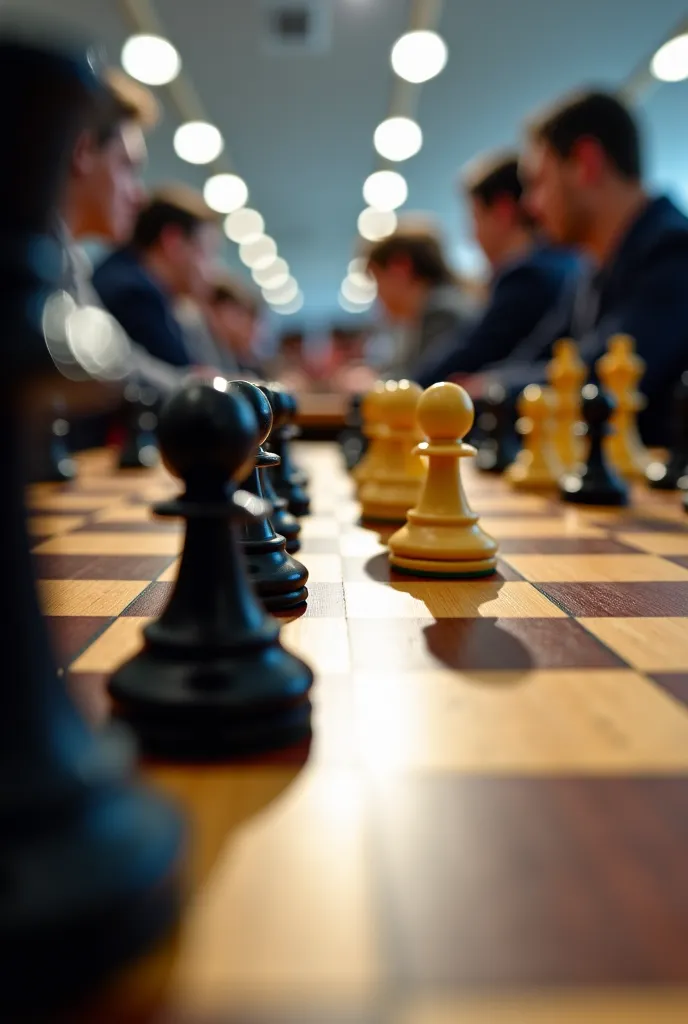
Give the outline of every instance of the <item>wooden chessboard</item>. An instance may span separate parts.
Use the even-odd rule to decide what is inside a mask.
[[[500,544],[500,573],[493,579],[462,582],[391,580],[380,536],[357,525],[357,507],[334,446],[302,446],[299,457],[310,473],[314,515],[303,521],[303,559],[310,571],[310,601],[305,616],[284,626],[284,642],[310,662],[317,674],[313,744],[257,763],[220,767],[143,766],[143,775],[183,802],[191,821],[191,899],[175,946],[167,958],[162,1012],[150,1020],[210,1024],[342,1024],[346,1022],[406,1024],[684,1024],[688,1017],[688,521],[676,496],[640,491],[629,510],[578,509],[541,496],[515,493],[500,479],[472,474],[466,482],[471,502]],[[177,525],[149,519],[149,503],[177,490],[163,472],[115,473],[109,452],[84,456],[78,481],[68,486],[38,486],[29,493],[41,595],[70,684],[89,715],[99,722],[107,714],[106,677],[138,644],[142,624],[161,610],[172,584],[181,537]]]

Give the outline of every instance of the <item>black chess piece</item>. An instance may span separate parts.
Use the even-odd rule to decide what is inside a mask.
[[[0,684],[3,711],[0,721],[0,876],[3,880],[0,904],[0,1019],[6,1021],[47,1016],[52,1021],[61,1005],[73,1003],[160,938],[178,915],[182,825],[175,811],[166,803],[130,782],[131,746],[126,736],[97,738],[85,724],[57,673],[35,591],[23,503],[24,463],[22,447],[24,424],[33,410],[44,415],[52,390],[64,391],[68,409],[84,401],[83,383],[59,379],[41,327],[48,298],[60,286],[61,250],[50,234],[65,171],[76,140],[98,92],[93,53],[42,26],[36,35],[25,25],[0,27],[0,87],[11,100],[5,113],[0,171],[1,348],[0,417],[3,499],[0,505],[0,641],[4,655]],[[89,395],[100,387],[91,381],[84,385]]]
[[[47,415],[38,415],[34,411],[25,431],[28,442],[26,454],[27,464],[27,477],[30,483],[66,482],[72,480],[77,473],[76,462],[69,447],[70,425],[61,402],[54,402]]]
[[[614,407],[612,399],[595,384],[589,383],[582,388],[582,412],[589,444],[586,462],[580,470],[564,475],[561,484],[561,500],[572,503],[607,506],[622,506],[628,504],[628,489],[625,483],[612,469],[606,461],[603,448],[603,439],[610,430],[609,423]]]
[[[268,510],[265,501],[236,488],[254,462],[259,433],[255,413],[239,389],[229,384],[226,391],[196,381],[185,386],[164,405],[159,418],[158,439],[163,462],[170,471],[185,482],[186,490],[178,499],[155,507],[158,515],[181,516],[186,520],[186,535],[178,577],[168,603],[160,618],[144,628],[144,649],[115,673],[109,685],[119,713],[133,724],[145,750],[171,758],[199,760],[228,759],[291,745],[310,736],[310,703],[307,697],[313,678],[310,668],[280,645],[278,622],[264,611],[250,583],[240,537],[240,526],[248,520],[263,521]]]
[[[304,606],[308,596],[307,587],[308,571],[302,564],[287,553],[285,537],[275,532],[268,514],[256,516],[244,523],[242,534],[242,545],[246,556],[249,574],[257,593],[267,610],[276,613],[285,613]],[[263,486],[266,472],[279,466],[279,456],[265,450],[262,446],[270,432],[273,421],[271,404],[263,390],[251,383],[244,381],[233,381],[230,388],[239,392],[251,405],[258,423],[259,437],[255,465],[241,485],[242,489],[261,499],[265,498]]]
[[[650,463],[646,472],[648,483],[651,488],[666,490],[688,490],[688,371],[684,371],[675,390],[672,413],[672,444],[666,464],[655,462]]]
[[[270,520],[276,533],[284,537],[286,541],[286,549],[289,554],[297,554],[301,547],[300,535],[301,527],[298,518],[289,511],[287,500],[276,493],[272,481],[271,466],[266,466],[263,471],[261,480],[264,498],[271,504],[273,510],[270,516]],[[273,425],[268,440],[268,445],[273,432],[283,425],[284,410],[282,404],[273,391],[265,385],[259,385],[270,403],[273,415]]]
[[[503,386],[495,383],[489,386],[476,421],[478,429],[476,465],[485,472],[501,473],[514,462],[521,446],[519,437],[516,431],[516,414],[514,397],[509,395]]]
[[[124,437],[120,451],[119,469],[149,468],[157,464],[159,457],[156,440],[158,393],[155,388],[145,385],[131,382],[125,389],[124,426]]]
[[[298,432],[293,422],[298,410],[295,397],[279,385],[270,385],[280,405],[280,417],[283,421],[281,426],[274,430],[270,442],[270,451],[279,456],[281,461],[275,470],[272,482],[277,493],[287,500],[289,510],[297,517],[308,515],[310,511],[310,500],[305,489],[307,482],[306,474],[296,466],[293,460],[290,443]]]

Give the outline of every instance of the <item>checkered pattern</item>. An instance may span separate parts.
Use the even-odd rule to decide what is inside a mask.
[[[306,768],[290,757],[262,773],[228,769],[201,777],[159,768],[151,776],[188,803],[202,839],[194,874],[213,894],[194,915],[194,938],[183,955],[182,990],[193,1006],[247,1012],[243,1021],[372,1021],[392,1004],[395,1024],[546,1021],[676,1021],[688,1019],[688,997],[667,988],[688,983],[688,522],[675,495],[638,490],[633,506],[622,511],[564,506],[552,496],[513,493],[503,481],[466,471],[469,500],[501,547],[497,576],[473,581],[416,580],[390,575],[383,534],[363,529],[335,448],[304,445],[301,457],[310,474],[314,514],[303,521],[301,559],[310,570],[308,609],[283,627],[283,641],[315,667],[315,737]],[[84,456],[78,480],[67,486],[36,486],[29,495],[37,575],[61,663],[90,715],[104,717],[106,676],[139,648],[142,625],[163,609],[174,581],[182,536],[179,524],[152,520],[148,505],[178,490],[163,471],[114,473],[108,452]],[[645,999],[622,991],[644,982],[668,986],[647,999],[647,1017],[630,1014]],[[240,823],[245,830],[232,858],[222,857],[223,844]],[[543,986],[586,989],[580,996],[542,996]],[[640,953],[647,927],[652,934],[654,960]],[[619,996],[593,994],[613,985]]]

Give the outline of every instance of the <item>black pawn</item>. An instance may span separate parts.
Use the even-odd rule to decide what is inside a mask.
[[[282,425],[274,431],[270,441],[270,450],[281,458],[280,465],[276,468],[273,478],[273,484],[277,493],[287,501],[289,510],[297,517],[308,515],[310,511],[310,501],[305,488],[307,481],[306,475],[293,461],[290,443],[298,431],[293,422],[298,409],[295,397],[278,385],[271,386],[279,409]]]
[[[655,462],[651,463],[647,470],[647,478],[650,487],[663,490],[688,489],[688,370],[682,374],[675,391],[672,414],[672,427],[673,441],[668,460],[666,464]]]
[[[580,471],[568,474],[562,479],[561,492],[562,500],[573,503],[606,506],[622,506],[628,504],[628,489],[625,483],[615,474],[606,461],[603,448],[603,440],[610,430],[609,423],[614,407],[612,400],[596,384],[586,384],[582,390],[582,412],[589,444],[587,461]]]
[[[145,750],[171,758],[199,760],[228,759],[292,745],[310,736],[310,703],[307,696],[314,677],[307,665],[281,647],[278,622],[265,612],[250,583],[240,537],[240,525],[247,520],[265,518],[265,502],[236,488],[254,461],[259,434],[256,416],[239,389],[231,386],[225,392],[205,383],[191,383],[171,398],[160,412],[159,443],[164,466],[185,482],[186,491],[179,499],[156,507],[157,514],[183,517],[186,521],[186,535],[178,577],[167,606],[159,619],[144,629],[144,650],[116,672],[109,685],[119,711],[135,726]]]
[[[298,518],[289,511],[287,500],[278,495],[274,488],[272,481],[272,467],[266,467],[262,474],[262,485],[264,498],[271,504],[273,510],[270,519],[276,533],[284,537],[286,541],[286,549],[289,554],[297,554],[301,547],[300,535],[301,527]],[[280,404],[276,399],[272,390],[266,386],[260,385],[261,389],[270,403],[273,414],[273,424],[271,432],[268,438],[268,443],[273,432],[281,426],[280,417]]]
[[[308,592],[305,585],[308,578],[308,570],[287,552],[285,537],[276,532],[267,513],[252,518],[245,523],[242,532],[242,545],[247,559],[249,575],[259,596],[267,610],[276,613],[285,613],[301,607],[307,602]],[[265,451],[262,446],[272,427],[272,411],[270,403],[264,392],[254,384],[243,381],[234,381],[230,386],[233,391],[237,391],[250,403],[258,423],[258,445],[254,467],[241,485],[242,489],[261,499],[265,497],[263,483],[267,471],[279,466],[279,456]]]
[[[0,682],[3,712],[0,721],[0,874],[3,880],[0,904],[0,1021],[58,1019],[58,1008],[81,997],[159,940],[176,918],[180,894],[181,822],[172,807],[131,783],[131,746],[126,737],[111,735],[102,741],[91,732],[69,698],[63,680],[58,677],[36,595],[23,507],[24,423],[45,410],[41,399],[52,383],[70,399],[83,400],[83,384],[58,379],[40,324],[47,296],[60,285],[61,256],[52,234],[62,180],[79,133],[90,120],[99,89],[93,70],[93,53],[62,40],[42,25],[35,42],[28,28],[16,36],[0,30],[0,90],[13,98],[6,111],[0,172],[0,243],[2,247],[3,287],[0,297],[2,376],[0,383],[0,420],[3,499],[0,505],[0,558],[4,573],[0,590],[0,647],[5,653]],[[99,386],[90,381],[85,388],[96,394]]]
[[[156,437],[157,421],[158,392],[152,387],[131,383],[125,388],[124,425],[124,437],[119,458],[119,469],[150,468],[158,463],[158,453]]]
[[[483,408],[478,417],[477,424],[479,431],[476,462],[479,469],[486,472],[502,473],[515,460],[521,445],[515,426],[516,420],[515,401],[501,385],[495,384],[490,386],[483,402]]]

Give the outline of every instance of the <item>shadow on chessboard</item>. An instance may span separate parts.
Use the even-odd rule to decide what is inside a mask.
[[[387,552],[372,556],[365,564],[365,572],[374,581],[388,584],[393,589],[423,602],[435,620],[423,630],[428,650],[439,663],[457,671],[465,671],[479,662],[485,671],[500,670],[507,664],[510,670],[508,681],[509,685],[518,684],[524,674],[533,668],[533,659],[530,651],[519,639],[502,627],[498,618],[481,614],[480,607],[495,600],[506,581],[499,573],[486,579],[469,581],[412,578],[391,571]],[[448,612],[448,588],[462,588],[463,602],[463,615]]]

